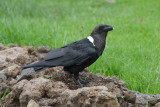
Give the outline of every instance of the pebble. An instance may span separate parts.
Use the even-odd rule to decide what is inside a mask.
[[[46,46],[39,46],[37,49],[38,52],[41,53],[47,53],[51,50],[50,47]]]
[[[29,78],[33,75],[32,74],[36,73],[35,72],[34,68],[26,68],[28,69],[24,69],[21,73],[21,74],[17,76],[17,81],[19,81],[23,79]]]

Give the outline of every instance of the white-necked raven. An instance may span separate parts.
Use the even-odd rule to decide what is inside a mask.
[[[82,88],[82,84],[85,83],[85,80],[81,79],[79,76],[79,72],[80,72],[85,68],[89,66],[95,62],[102,54],[105,47],[107,32],[113,30],[113,26],[101,24],[96,26],[89,37],[83,39],[69,44],[51,51],[40,61],[23,67],[23,69],[30,68],[34,68],[35,72],[38,72],[43,70],[47,68],[58,66],[64,66],[64,70],[70,72],[72,75],[73,73],[77,84],[78,83]]]

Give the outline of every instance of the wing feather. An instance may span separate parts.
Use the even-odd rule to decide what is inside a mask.
[[[48,53],[44,58],[45,63],[49,66],[65,66],[80,65],[86,62],[91,59],[91,58],[95,56],[96,52],[95,48],[93,48],[95,47],[91,45],[93,44],[77,44],[77,42],[75,46],[74,44],[71,45],[56,49]]]
[[[65,67],[69,66],[85,64],[87,62],[92,60],[93,58],[94,60],[95,54],[97,54],[95,47],[86,39],[83,39],[83,40],[76,42],[70,44],[60,48],[58,48],[49,52],[43,59],[43,60],[33,64],[26,66],[29,67],[48,67],[61,66],[65,66]]]

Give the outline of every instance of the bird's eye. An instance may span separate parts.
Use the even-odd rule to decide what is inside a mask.
[[[104,26],[102,26],[98,29],[101,30],[105,29],[104,28]]]
[[[103,32],[105,27],[104,26],[100,26],[102,27],[99,27],[99,33],[102,33]]]

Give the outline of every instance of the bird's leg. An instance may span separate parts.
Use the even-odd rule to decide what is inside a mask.
[[[83,85],[81,84],[85,84],[89,82],[88,79],[86,80],[80,78],[79,75],[80,74],[74,74],[75,82],[79,85],[80,85],[82,89]]]
[[[85,79],[83,79],[79,77],[80,82],[83,84],[85,84],[89,82],[87,75],[86,77],[87,73],[85,72],[82,73],[83,77],[85,77]]]
[[[81,89],[83,86],[80,81],[79,79],[79,75],[78,74],[74,74],[74,76],[76,84],[80,85]]]
[[[79,77],[79,81],[83,84],[85,84],[89,82],[88,77],[86,80],[82,79]]]

